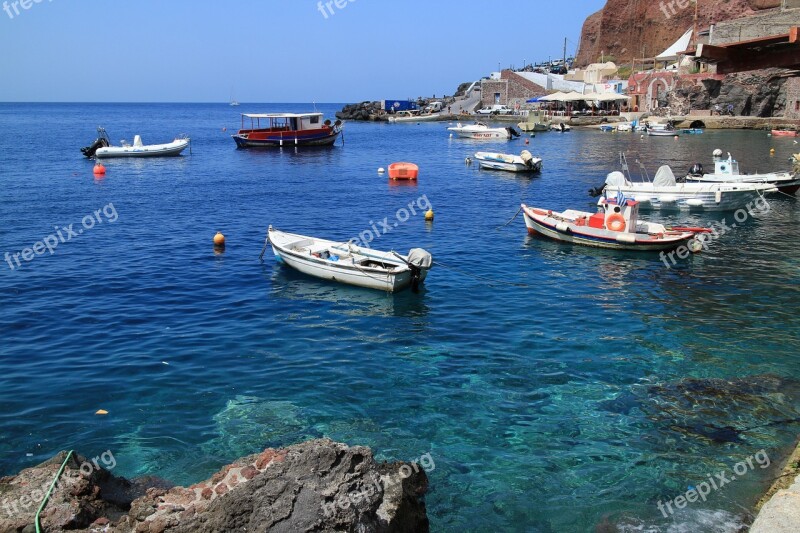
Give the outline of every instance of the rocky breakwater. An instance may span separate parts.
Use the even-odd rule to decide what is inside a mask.
[[[336,117],[341,120],[372,121],[379,121],[386,120],[386,114],[383,110],[381,102],[374,102],[366,101],[355,104],[348,104],[340,111],[336,113]]]
[[[172,487],[150,478],[133,482],[114,476],[102,468],[84,468],[92,462],[76,455],[69,461],[41,517],[44,531],[101,531],[115,533],[163,533],[243,531],[300,532],[304,531],[427,532],[429,528],[423,496],[427,490],[427,475],[418,463],[377,463],[368,447],[353,447],[321,439],[245,457],[223,468],[207,480],[189,487]],[[46,463],[24,470],[19,475],[0,479],[0,532],[32,532],[35,513],[43,494],[42,487],[49,486],[65,457],[63,452]]]

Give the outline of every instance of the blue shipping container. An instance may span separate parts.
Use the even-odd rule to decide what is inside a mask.
[[[383,100],[383,109],[388,112],[389,111],[402,111],[415,110],[417,109],[417,105],[416,101],[402,100]]]

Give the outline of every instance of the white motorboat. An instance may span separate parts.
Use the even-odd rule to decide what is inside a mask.
[[[550,127],[551,131],[562,132],[562,133],[571,131],[571,126],[563,122],[559,122],[561,123],[551,123]]]
[[[601,198],[598,203],[598,212],[594,213],[572,210],[562,212],[528,207],[525,203],[521,206],[529,233],[538,234],[560,241],[594,247],[624,250],[656,251],[672,249],[685,244],[690,250],[697,251],[703,246],[701,242],[693,242],[697,233],[706,233],[710,230],[702,228],[668,228],[660,224],[638,220],[639,203],[618,194],[617,198]]]
[[[620,123],[617,127],[617,132],[630,132],[634,131],[634,127],[632,123]]]
[[[666,124],[647,124],[646,131],[649,136],[666,137],[672,137],[680,135],[680,131],[674,128],[671,123]]]
[[[528,150],[523,150],[519,155],[485,152],[478,152],[473,155],[478,162],[481,168],[514,172],[537,172],[541,171],[542,165],[542,159],[534,157]]]
[[[337,242],[279,231],[269,226],[265,247],[270,244],[277,259],[288,266],[305,274],[319,278],[362,287],[393,292],[399,291],[409,286],[414,290],[423,282],[432,266],[432,256],[423,249],[412,249],[406,257],[393,252],[384,252],[357,246],[350,242]]]
[[[411,111],[399,111],[394,116],[390,116],[388,120],[391,123],[414,123],[440,120],[440,115],[437,113],[433,113],[415,114]]]
[[[740,174],[738,162],[728,153],[728,159],[715,161],[715,170],[713,174],[706,174],[701,164],[697,163],[693,165],[685,179],[688,182],[711,183],[747,183],[770,184],[775,186],[777,190],[786,194],[793,195],[800,189],[800,178],[793,172],[756,173],[752,174]]]
[[[529,112],[526,122],[518,122],[517,127],[524,132],[545,132],[550,130],[551,123],[548,116],[545,112],[538,110],[534,110]]]
[[[744,207],[764,194],[775,190],[775,185],[752,183],[678,183],[670,167],[664,164],[658,171],[652,182],[631,182],[622,172],[616,171],[608,175],[602,189],[611,194],[623,193],[625,197],[635,199],[643,210],[653,209],[674,210],[696,209],[701,210],[734,210]]]
[[[186,136],[180,136],[171,142],[162,144],[147,145],[143,144],[140,136],[136,134],[132,145],[123,140],[120,146],[112,146],[107,134],[103,128],[98,128],[99,138],[91,145],[80,150],[87,157],[106,158],[129,157],[154,157],[177,156],[190,145],[190,139]]]
[[[511,139],[520,134],[510,127],[502,127],[492,128],[481,122],[465,126],[459,123],[454,127],[447,128],[461,138],[476,139],[482,140]]]

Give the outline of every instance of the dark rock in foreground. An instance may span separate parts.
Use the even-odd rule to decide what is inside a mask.
[[[288,532],[316,531],[403,532],[427,532],[429,528],[423,496],[427,490],[427,475],[417,463],[377,463],[368,447],[352,447],[322,439],[245,457],[225,467],[205,481],[187,488],[170,486],[152,479],[133,483],[116,477],[101,468],[85,468],[92,463],[79,456],[73,456],[42,515],[43,531],[104,531],[122,533],[253,531]],[[65,457],[63,452],[51,460],[13,476],[0,479],[0,532],[32,532],[36,509]]]

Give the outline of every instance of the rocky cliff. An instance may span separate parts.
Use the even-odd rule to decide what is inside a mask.
[[[652,57],[664,51],[689,29],[693,27],[695,11],[694,4],[689,0],[608,0],[604,8],[587,19],[583,27],[579,52],[576,58],[577,64],[581,66],[600,61],[602,55],[621,64],[630,63],[633,58]],[[708,28],[710,24],[751,15],[781,6],[781,0],[728,0],[721,2],[699,0],[698,8],[698,27],[702,29]]]
[[[417,463],[377,463],[368,447],[352,447],[322,439],[245,457],[225,467],[207,480],[189,487],[172,487],[153,479],[132,482],[117,477],[83,457],[72,455],[41,517],[44,532],[70,531],[121,533],[177,533],[235,531],[302,532],[426,532],[430,529],[422,496],[428,490],[425,470]],[[64,452],[51,460],[13,476],[0,479],[0,532],[32,532],[36,509],[65,458]]]

